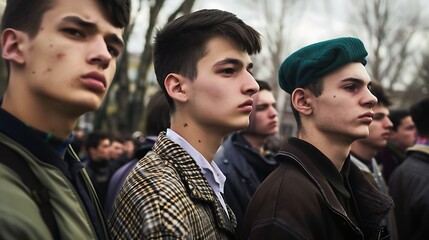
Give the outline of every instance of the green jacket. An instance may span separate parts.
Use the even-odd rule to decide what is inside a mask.
[[[53,213],[57,223],[61,239],[97,239],[97,236],[89,216],[81,199],[70,181],[60,170],[53,166],[44,162],[37,158],[21,145],[0,132],[0,143],[10,147],[23,157],[42,184],[49,191],[50,201],[53,209]],[[46,240],[53,239],[49,230],[42,218],[38,207],[36,203],[30,195],[29,190],[15,171],[0,163],[0,239],[31,239],[38,240],[42,239]],[[86,172],[82,170],[81,174],[90,192],[94,192],[94,189],[88,180]],[[76,155],[70,147],[66,153],[77,159]]]

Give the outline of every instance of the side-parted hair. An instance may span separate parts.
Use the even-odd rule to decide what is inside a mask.
[[[246,24],[240,19],[230,12],[214,9],[204,9],[180,17],[167,24],[163,29],[157,31],[154,44],[154,67],[158,83],[166,96],[172,112],[173,113],[175,109],[174,103],[167,93],[164,85],[164,81],[167,75],[171,73],[176,73],[192,80],[196,78],[197,74],[197,63],[207,52],[206,46],[208,41],[215,37],[220,37],[228,39],[234,42],[239,47],[250,55],[260,52],[261,48],[260,34],[254,29]]]
[[[429,97],[427,97],[422,100],[414,104],[410,107],[410,114],[415,125],[419,136],[421,137],[428,138],[429,136]]]
[[[39,31],[40,26],[44,13],[56,5],[56,0],[8,0],[4,11],[1,26],[2,31],[7,28],[11,28],[26,32],[29,36],[31,38],[35,37]],[[97,0],[97,2],[101,8],[106,14],[110,23],[118,28],[126,28],[129,23],[130,13],[130,0]]]

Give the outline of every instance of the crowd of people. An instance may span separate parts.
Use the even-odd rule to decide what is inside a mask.
[[[124,48],[123,36],[130,18],[130,0],[66,0],[38,1],[8,0],[2,20],[2,56],[8,67],[8,85],[0,103],[0,239],[327,239],[383,239],[400,240],[429,239],[429,229],[425,226],[429,217],[429,98],[418,100],[408,109],[390,109],[390,100],[380,84],[370,76],[365,67],[370,58],[362,41],[354,37],[340,37],[305,46],[285,58],[279,70],[278,83],[281,89],[290,94],[290,103],[298,128],[297,136],[280,136],[286,140],[277,146],[272,139],[278,137],[279,119],[275,98],[269,83],[254,78],[252,56],[261,51],[261,35],[231,12],[213,9],[196,11],[173,20],[157,31],[154,41],[154,67],[160,90],[152,96],[146,107],[144,136],[138,138],[101,131],[85,132],[76,129],[76,124],[81,114],[99,109],[115,73],[117,60]]]

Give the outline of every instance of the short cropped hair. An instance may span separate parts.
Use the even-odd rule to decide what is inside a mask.
[[[259,86],[259,91],[265,90],[272,91],[272,89],[268,82],[261,80],[256,79],[256,81]]]
[[[107,139],[111,140],[111,135],[105,132],[101,132],[95,131],[97,132],[92,132],[88,133],[86,137],[84,146],[86,151],[89,152],[89,149],[94,148],[98,148],[98,147],[103,140]]]
[[[144,129],[147,136],[157,136],[161,131],[165,131],[170,125],[170,109],[166,98],[163,91],[159,90],[151,96],[146,108],[146,120]]]
[[[389,97],[384,90],[381,84],[377,82],[373,81],[371,83],[371,88],[370,90],[373,95],[377,98],[377,105],[381,105],[385,107],[389,107],[391,104],[390,98]]]
[[[415,125],[419,136],[421,137],[425,137],[425,138],[429,137],[429,97],[428,97],[414,104],[410,107],[410,113],[413,121]]]
[[[197,62],[207,53],[206,46],[208,41],[215,37],[222,37],[231,40],[239,47],[250,55],[257,53],[261,50],[260,34],[251,27],[247,25],[240,19],[230,12],[214,9],[209,10],[205,9],[185,15],[169,23],[162,29],[158,31],[155,37],[154,50],[154,67],[158,83],[166,96],[172,112],[174,112],[175,108],[173,100],[168,95],[164,85],[164,81],[167,75],[171,73],[176,73],[193,80],[197,77]]]
[[[394,110],[390,111],[389,117],[393,125],[392,129],[393,131],[397,131],[398,127],[401,123],[403,119],[409,116],[410,116],[410,114],[408,110],[400,109],[402,110]]]
[[[27,33],[32,38],[36,36],[39,31],[40,26],[44,13],[55,6],[56,0],[8,0],[4,11],[1,26],[2,31],[8,28],[16,29]],[[130,14],[130,0],[97,0],[100,7],[106,14],[111,24],[119,28],[126,28],[129,22]]]

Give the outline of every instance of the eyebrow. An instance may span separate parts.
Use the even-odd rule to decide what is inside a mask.
[[[214,67],[228,64],[232,64],[240,68],[244,66],[244,63],[240,60],[233,58],[226,58],[224,59],[219,61],[214,64]],[[247,68],[253,68],[253,63],[249,63],[247,66]]]
[[[365,82],[361,79],[356,78],[352,77],[351,77],[349,78],[348,78],[341,80],[341,83],[350,82],[361,85],[365,85]],[[370,87],[371,87],[372,83],[371,81],[369,82],[368,82],[367,86]]]
[[[67,16],[63,18],[63,22],[70,22],[80,26],[83,28],[88,29],[88,30],[93,32],[97,30],[98,30],[98,26],[95,23],[87,21],[79,17],[75,16]],[[124,41],[115,34],[108,34],[105,39],[115,44],[117,44],[121,46],[122,48],[124,45]]]

